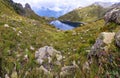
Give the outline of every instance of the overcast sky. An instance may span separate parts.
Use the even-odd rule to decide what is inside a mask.
[[[21,3],[24,5],[25,3],[29,3],[30,4],[32,8],[34,8],[38,9],[42,7],[51,9],[52,10],[59,11],[63,9],[63,8],[66,9],[64,8],[69,8],[73,9],[78,7],[81,6],[85,6],[91,4],[91,3],[100,1],[105,2],[119,2],[119,0],[13,0],[13,1]]]
[[[120,2],[120,0],[14,0],[12,1],[17,2],[23,4],[24,7],[25,3],[29,3],[34,11],[36,11],[40,9],[40,8],[49,9],[57,12],[62,11],[68,12],[76,8],[86,6],[91,4],[95,2],[100,2],[98,1],[103,2]]]

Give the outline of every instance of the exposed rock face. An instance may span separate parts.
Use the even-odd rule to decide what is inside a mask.
[[[10,4],[11,8],[12,6],[16,13],[17,13],[21,15],[24,15],[25,13],[25,11],[22,5],[23,4],[13,2],[13,0],[3,0],[8,3],[9,6]]]
[[[115,33],[113,32],[114,33],[108,32],[105,32],[101,33],[99,37],[97,39],[95,43],[92,47],[90,52],[88,56],[90,57],[93,56],[98,56],[99,57],[101,52],[106,51],[107,50],[109,45],[112,41],[114,39]]]
[[[116,45],[120,47],[120,30],[117,34],[116,32],[115,39],[115,43],[118,44]]]
[[[17,13],[24,16],[25,15],[25,11],[22,5],[23,4],[18,3],[14,3],[13,6],[13,7]]]
[[[114,22],[115,23],[120,24],[120,8],[115,8],[110,11],[106,13],[104,17],[105,23],[106,24],[110,22]]]
[[[114,4],[110,7],[113,8],[120,8],[120,2]]]
[[[25,9],[29,9],[32,10],[30,5],[27,3],[25,5]]]

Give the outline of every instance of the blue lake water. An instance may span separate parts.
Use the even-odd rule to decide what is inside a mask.
[[[61,30],[71,30],[79,26],[80,26],[81,23],[73,22],[68,21],[64,21],[54,20],[56,21],[52,21],[50,24]]]

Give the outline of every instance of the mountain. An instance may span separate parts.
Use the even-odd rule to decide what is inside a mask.
[[[41,20],[42,21],[44,19],[43,23],[45,21],[46,21],[44,17],[38,15],[32,10],[30,5],[27,3],[26,3],[24,8],[24,12],[25,12],[23,16],[29,17],[29,18],[37,20]]]
[[[120,2],[114,4],[109,8],[120,8]]]
[[[59,7],[50,8],[44,7],[37,8],[33,8],[36,13],[40,16],[48,17],[52,17],[57,18],[65,14],[66,13],[71,12],[69,11],[73,10],[73,7],[71,6],[60,6],[62,7],[57,8]]]
[[[40,9],[36,10],[36,13],[41,16],[54,17],[56,18],[64,14],[63,13],[62,11],[58,11],[50,10],[48,7],[47,9],[43,7]]]
[[[79,77],[88,78],[110,78],[108,77],[119,78],[120,76],[119,71],[120,65],[120,43],[120,33],[118,32],[120,29],[120,25],[116,24],[117,23],[110,22],[109,25],[104,25],[104,20],[102,19],[97,20],[92,22],[88,22],[88,23],[82,26],[75,29],[66,31],[60,30],[50,25],[45,21],[41,17],[37,17],[37,18],[41,18],[40,20],[32,18],[28,16],[23,15],[20,13],[26,10],[27,10],[28,15],[31,13],[30,5],[26,4],[25,8],[22,9],[19,7],[11,5],[11,3],[13,4],[17,4],[11,1],[13,0],[0,0],[0,54],[0,78],[81,78]],[[90,18],[86,18],[87,21]],[[85,13],[90,12],[85,10],[85,11],[87,12]]]
[[[32,10],[30,5],[27,3],[26,2],[25,7],[21,6],[23,5],[19,3],[15,3],[11,0],[7,0],[3,1],[7,3],[5,5],[9,6],[7,5],[11,6],[14,11],[18,14],[23,16],[28,17],[32,19],[39,20],[43,21],[44,17],[39,16]],[[45,20],[44,19],[44,21],[45,21]]]
[[[97,5],[104,7],[102,8],[107,8],[113,5],[115,2],[96,2],[92,4]]]
[[[96,2],[91,5],[86,7],[81,8],[77,8],[70,12],[65,14],[65,15],[59,17],[58,19],[61,20],[76,21],[88,22],[95,21],[102,18],[105,14],[108,10],[109,11],[114,8],[120,8],[120,4],[118,1],[117,3],[113,2]]]
[[[83,8],[77,9],[74,10],[60,17],[59,16],[59,20],[65,20],[74,21],[78,21],[87,22],[94,21],[102,17],[103,17],[103,16],[106,11],[106,9],[98,5],[93,5],[95,4],[88,6]]]
[[[25,13],[23,6],[19,3],[15,3],[11,0],[5,0],[4,3],[5,5],[10,7],[11,8],[17,13],[21,15],[24,15]]]

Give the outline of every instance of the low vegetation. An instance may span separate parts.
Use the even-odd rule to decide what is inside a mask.
[[[110,47],[108,51],[113,57],[113,61],[112,63],[108,62],[105,61],[103,67],[102,65],[101,70],[99,70],[99,66],[97,61],[95,57],[93,59],[94,63],[91,64],[89,72],[88,70],[83,70],[83,67],[88,60],[87,57],[88,53],[89,53],[92,46],[95,42],[97,37],[98,37],[101,32],[116,32],[120,29],[120,25],[115,24],[111,23],[107,26],[104,25],[104,20],[102,19],[92,22],[90,22],[84,25],[73,30],[64,31],[60,30],[59,30],[48,24],[42,19],[39,20],[21,16],[21,15],[17,14],[11,6],[6,4],[5,0],[1,0],[0,3],[1,7],[0,8],[0,77],[4,78],[8,76],[12,78],[53,78],[60,75],[56,75],[56,71],[58,73],[60,73],[61,69],[60,68],[64,66],[68,66],[73,64],[71,63],[75,62],[78,66],[79,68],[72,74],[64,78],[74,78],[72,77],[78,78],[82,77],[83,78],[106,78],[108,72],[109,74],[110,72],[110,76],[114,78],[117,73],[120,74],[120,69],[116,66],[120,65],[118,58],[120,58],[120,49],[114,44],[114,40],[110,45]],[[58,67],[56,65],[53,71],[52,74],[45,74],[43,70],[39,70],[40,66],[36,61],[35,56],[35,52],[40,48],[44,46],[51,46],[55,48],[56,50],[60,51],[63,56],[62,65]],[[90,12],[88,11],[91,17],[77,18],[70,19],[70,20],[74,20],[75,19],[81,21],[81,20],[85,21],[90,21],[97,18],[101,17],[103,13],[99,14],[98,11],[94,12],[92,11]],[[86,8],[93,9],[91,8],[95,7],[94,11],[97,9],[101,11],[105,10],[98,6],[90,6]],[[91,16],[92,12],[93,13],[98,14],[100,16],[96,17]],[[28,60],[25,59],[26,55],[28,56]],[[84,7],[81,11],[86,10]],[[83,15],[85,14],[78,13],[78,14]],[[108,58],[110,57],[106,57],[104,58]],[[70,17],[72,16],[67,16]]]

